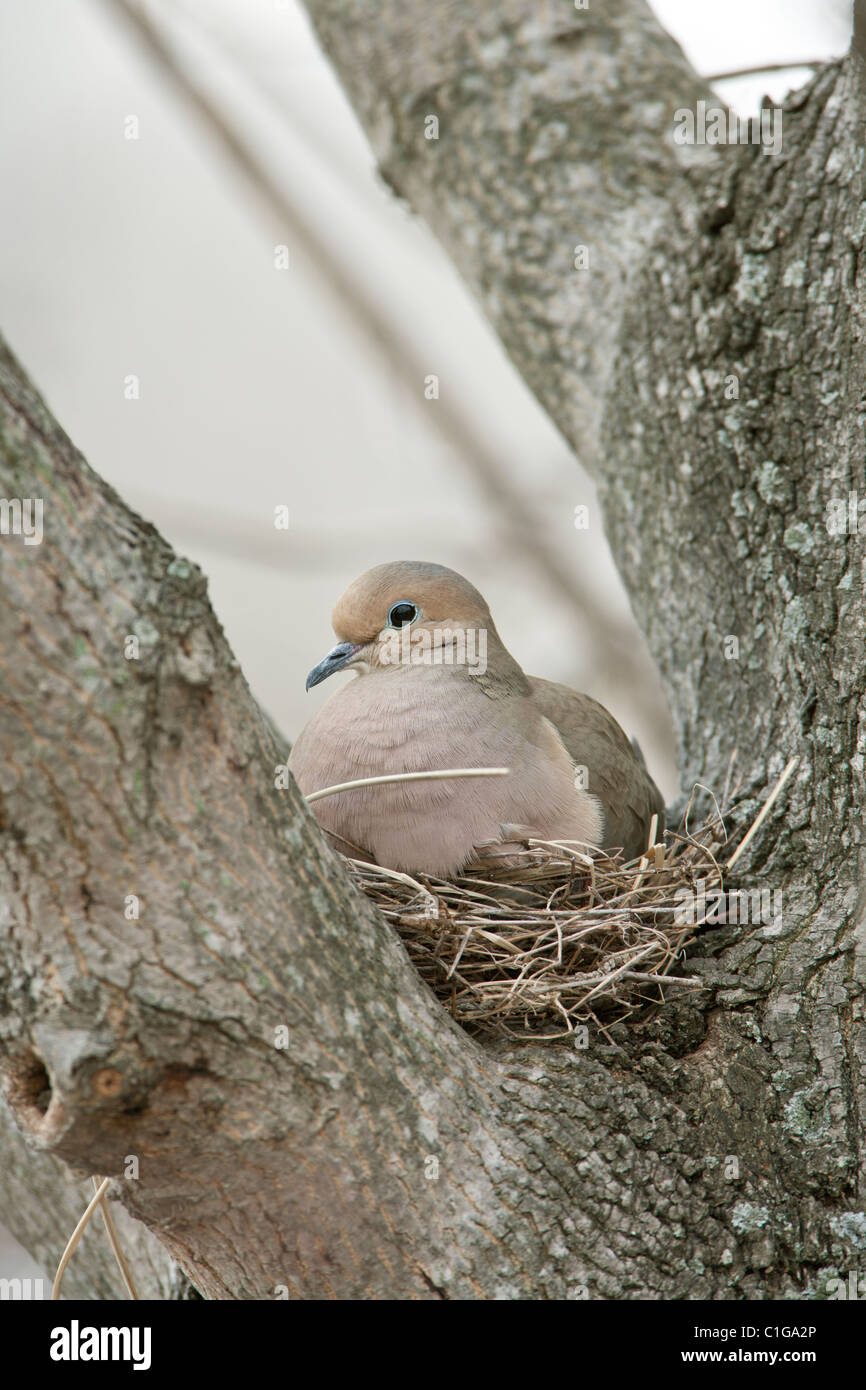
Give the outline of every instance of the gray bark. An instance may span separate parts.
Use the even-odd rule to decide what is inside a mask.
[[[862,1266],[866,1242],[863,1206],[863,537],[827,534],[825,501],[863,483],[863,121],[858,59],[830,67],[787,105],[779,160],[752,147],[675,151],[669,140],[673,110],[708,94],[640,0],[617,0],[589,12],[394,0],[308,0],[311,17],[369,132],[385,177],[434,227],[483,303],[520,370],[600,480],[608,534],[669,691],[686,773],[720,789],[734,747],[740,785],[730,821],[744,829],[792,752],[802,757],[795,782],[738,868],[736,882],[783,892],[782,924],[708,931],[699,960],[706,990],[639,1029],[621,1025],[583,1052],[549,1046],[481,1048],[456,1028],[414,975],[399,943],[349,881],[293,789],[274,790],[278,751],[207,603],[204,580],[88,470],[6,353],[0,364],[0,487],[6,497],[45,497],[46,543],[1,547],[0,882],[9,908],[0,995],[7,1105],[29,1143],[79,1172],[118,1175],[115,1192],[210,1297],[290,1297],[713,1298],[820,1296],[828,1278]],[[576,244],[589,246],[590,272],[570,269]],[[124,660],[126,634],[141,635],[141,660]],[[440,116],[440,140],[424,141],[426,115]],[[127,895],[141,897],[140,921],[124,919]],[[739,637],[740,660],[723,659],[726,635]],[[130,1154],[141,1160],[138,1180],[120,1177]],[[289,1027],[288,1049],[273,1046],[278,1026]]]
[[[94,1193],[90,1179],[76,1179],[65,1164],[50,1153],[37,1150],[15,1122],[9,1108],[0,1101],[0,1192],[2,1196],[4,1224],[14,1227],[46,1274],[46,1295],[62,1251]],[[112,1202],[109,1206],[125,1255],[132,1270],[139,1299],[175,1300],[196,1296],[185,1276],[156,1237],[118,1202]],[[100,1217],[96,1213],[64,1275],[61,1292],[62,1299],[124,1299],[128,1297]]]

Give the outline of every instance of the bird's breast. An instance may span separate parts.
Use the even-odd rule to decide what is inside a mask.
[[[384,866],[448,875],[468,860],[475,846],[500,839],[503,824],[527,825],[536,833],[584,838],[580,807],[586,798],[575,790],[571,760],[553,728],[526,703],[490,697],[464,674],[426,672],[420,680],[415,672],[373,673],[355,678],[320,709],[301,734],[292,751],[290,766],[304,794],[348,781],[405,772],[501,766],[511,769],[507,777],[446,779],[371,786],[342,792],[316,802],[313,809],[321,824],[342,839],[367,849]]]

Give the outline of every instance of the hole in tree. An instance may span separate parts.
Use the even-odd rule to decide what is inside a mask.
[[[52,1087],[48,1073],[40,1057],[31,1051],[12,1060],[7,1071],[8,1099],[11,1107],[20,1112],[30,1112],[31,1120],[39,1120],[47,1114],[52,1098]]]

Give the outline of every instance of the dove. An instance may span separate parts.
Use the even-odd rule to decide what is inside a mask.
[[[288,765],[303,795],[358,779],[437,770],[507,768],[507,774],[379,784],[345,790],[314,801],[310,809],[341,852],[398,871],[448,878],[458,875],[473,861],[532,838],[621,851],[630,860],[646,849],[653,814],[663,830],[664,803],[639,751],[600,702],[560,684],[527,675],[501,641],[484,598],[468,580],[443,565],[402,560],[373,567],[351,583],[334,606],[331,623],[338,642],[306,677],[308,690],[341,670],[355,673],[311,718],[293,745]]]

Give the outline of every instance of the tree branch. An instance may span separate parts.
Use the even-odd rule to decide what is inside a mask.
[[[159,1237],[209,1296],[266,1296],[279,1284],[297,1295],[429,1296],[429,1285],[411,1246],[434,1216],[424,1198],[423,1160],[435,1127],[454,1149],[458,1132],[475,1126],[486,1086],[475,1052],[417,978],[396,938],[353,887],[295,789],[275,791],[276,748],[207,603],[203,578],[89,471],[5,350],[0,358],[0,490],[5,497],[43,499],[45,540],[35,547],[12,535],[3,541],[0,817],[5,944],[2,983],[5,1096],[17,1123],[37,1146],[85,1172],[120,1177],[117,1194]],[[125,659],[131,637],[139,642],[139,659]],[[381,1162],[382,1132],[388,1132],[389,1161]],[[230,1211],[246,1212],[242,1236]],[[279,1027],[288,1028],[288,1046],[277,1047]],[[134,1158],[139,1176],[123,1178]]]
[[[433,228],[478,297],[521,373],[591,472],[597,470],[600,420],[620,318],[631,278],[672,199],[687,212],[696,205],[688,171],[713,163],[716,151],[706,146],[675,147],[671,136],[673,111],[714,95],[641,0],[615,0],[580,11],[564,6],[528,7],[520,0],[492,6],[433,0],[422,8],[399,0],[304,0],[312,22],[370,138],[383,177]],[[438,139],[425,139],[425,119],[434,114],[439,120]],[[574,268],[577,246],[588,248],[588,268]]]

